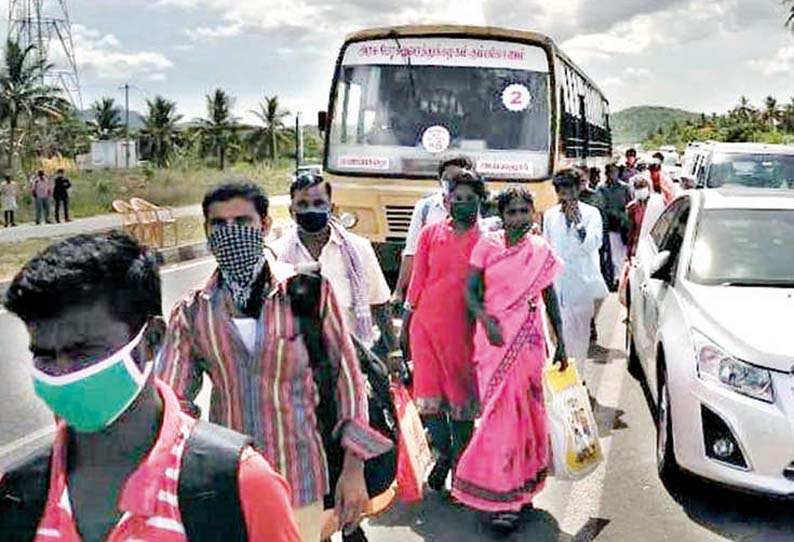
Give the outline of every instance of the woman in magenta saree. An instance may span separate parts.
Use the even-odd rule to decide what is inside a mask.
[[[481,403],[481,417],[470,443],[459,460],[453,484],[453,497],[469,507],[489,513],[492,526],[500,530],[515,529],[521,511],[543,487],[549,459],[548,440],[542,385],[542,371],[548,355],[544,321],[544,309],[548,315],[555,337],[562,337],[558,307],[552,284],[562,264],[551,248],[542,237],[529,233],[533,211],[532,194],[514,187],[500,194],[498,204],[506,230],[489,234],[480,240],[472,252],[467,300],[478,321],[474,342],[474,360]],[[563,369],[567,366],[564,345],[558,340],[554,358]]]

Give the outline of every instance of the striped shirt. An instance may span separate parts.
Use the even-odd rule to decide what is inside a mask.
[[[321,500],[329,490],[328,471],[321,437],[317,427],[318,392],[313,378],[308,354],[292,312],[285,282],[294,274],[293,266],[270,261],[270,270],[274,285],[265,296],[258,322],[256,343],[252,353],[246,348],[232,319],[233,302],[215,273],[203,289],[190,294],[173,309],[158,372],[175,390],[182,400],[184,409],[195,416],[200,412],[194,401],[200,389],[204,372],[213,383],[209,420],[252,437],[263,454],[287,480],[292,489],[293,507],[301,507]],[[390,441],[369,427],[365,383],[343,314],[327,281],[323,280],[320,303],[323,320],[323,335],[330,363],[337,369],[336,397],[338,422],[335,430],[344,448],[364,460],[387,452],[392,445]]]

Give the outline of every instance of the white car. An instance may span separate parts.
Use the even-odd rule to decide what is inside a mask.
[[[674,200],[640,244],[628,278],[629,352],[632,374],[645,379],[657,416],[657,467],[662,478],[669,478],[680,469],[734,488],[785,497],[794,497],[794,190],[724,188],[688,192]]]

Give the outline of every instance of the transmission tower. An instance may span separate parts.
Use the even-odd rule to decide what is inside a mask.
[[[69,14],[66,0],[9,0],[9,15],[8,38],[18,42],[23,49],[33,45],[36,49],[35,53],[39,59],[51,63],[54,67],[45,76],[45,83],[62,88],[66,96],[76,108],[82,109],[82,100]]]

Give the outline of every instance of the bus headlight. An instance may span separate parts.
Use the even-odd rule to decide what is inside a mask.
[[[344,227],[349,230],[354,228],[358,224],[359,220],[358,215],[354,212],[343,212],[339,217],[339,223]]]
[[[697,370],[700,379],[718,384],[737,393],[769,403],[774,403],[774,395],[771,375],[768,370],[754,366],[734,358],[723,351],[703,336],[699,336],[702,340],[696,342]]]

